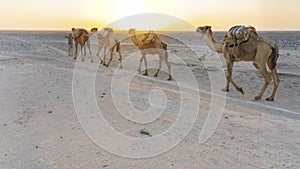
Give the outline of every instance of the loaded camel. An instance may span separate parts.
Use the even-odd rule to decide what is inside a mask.
[[[137,38],[136,34],[135,33],[135,29],[130,29],[128,33],[132,36],[132,40],[134,44],[138,47],[141,52],[142,56],[139,64],[138,71],[142,70],[141,69],[141,65],[143,60],[145,61],[145,71],[143,75],[147,76],[148,74],[147,64],[146,55],[149,54],[153,55],[158,54],[159,56],[159,63],[157,71],[154,75],[154,77],[157,77],[160,70],[162,66],[162,60],[164,60],[167,66],[168,70],[169,76],[167,80],[172,80],[171,71],[171,66],[169,60],[168,62],[167,44],[166,44],[161,40],[159,36],[152,31],[148,31],[150,32],[144,34],[142,38]]]
[[[122,68],[122,57],[120,49],[120,42],[118,38],[114,35],[113,30],[112,28],[104,28],[98,33],[97,33],[98,29],[99,28],[92,28],[91,31],[93,33],[97,34],[97,35],[98,43],[98,50],[96,55],[97,55],[100,61],[100,65],[102,64],[107,67],[108,67],[112,60],[113,56],[113,52],[116,47],[116,51],[119,55],[120,64],[120,68]],[[110,58],[107,64],[105,63],[106,59],[106,51],[107,47],[110,52]],[[101,58],[99,54],[101,50],[104,46],[104,52],[103,61]]]
[[[211,26],[205,26],[199,27],[195,30],[205,36],[205,39],[209,47],[213,50],[219,53],[223,53],[226,60],[227,69],[226,74],[226,84],[222,91],[229,92],[229,82],[233,85],[237,91],[243,92],[242,87],[238,87],[232,78],[232,74],[234,62],[243,61],[252,61],[255,67],[263,76],[265,81],[263,86],[260,92],[255,98],[255,100],[259,100],[263,95],[265,91],[271,80],[267,71],[266,66],[267,64],[271,72],[274,82],[274,87],[272,93],[270,97],[266,98],[267,101],[273,101],[280,81],[278,77],[276,66],[278,57],[278,46],[267,39],[258,35],[254,27],[244,27],[244,31],[248,32],[247,36],[247,40],[237,43],[235,38],[232,33],[233,27],[226,35],[223,42],[218,42],[214,40],[212,33]]]
[[[85,59],[86,53],[86,46],[85,46],[86,44],[89,50],[89,53],[91,57],[91,62],[93,62],[93,58],[91,52],[90,46],[89,35],[88,31],[82,28],[72,28],[72,35],[74,39],[75,45],[75,54],[73,59],[75,60],[77,59],[78,49],[78,44],[80,44],[81,48],[82,61],[86,60]],[[84,49],[84,54],[83,52]]]

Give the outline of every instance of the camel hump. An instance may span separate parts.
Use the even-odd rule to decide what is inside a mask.
[[[248,36],[250,31],[247,29],[246,28],[246,27],[242,25],[237,25],[239,26],[235,26],[229,29],[228,34],[231,38],[244,40],[248,38],[250,37]]]
[[[148,43],[154,41],[161,41],[163,40],[159,37],[160,36],[153,31],[151,30],[147,33],[145,33],[141,39],[142,42],[144,42]]]
[[[238,45],[244,42],[248,41],[250,32],[251,31],[255,30],[255,28],[251,26],[247,27],[246,27],[243,25],[238,25],[230,28],[225,37],[225,41],[226,41],[235,45]]]
[[[231,27],[228,32],[233,36],[235,36],[244,31],[245,30],[245,26],[241,25],[237,25],[232,27]]]
[[[85,34],[89,34],[88,31],[82,28],[78,28],[78,31],[80,35]]]
[[[88,31],[84,29],[83,32],[88,35],[89,34]]]
[[[72,28],[72,33],[74,38],[75,38],[79,37],[83,35],[87,35],[88,36],[89,35],[88,31],[82,28]]]

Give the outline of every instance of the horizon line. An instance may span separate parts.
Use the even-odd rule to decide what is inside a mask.
[[[71,30],[67,29],[53,29],[35,28],[31,29],[25,28],[13,28],[9,29],[5,28],[4,29],[0,28],[1,33],[2,32],[9,31],[25,31],[32,32],[36,31],[47,32],[71,32]],[[267,30],[269,29],[264,29],[262,30],[258,30],[258,32],[299,32],[300,30],[296,29],[273,29]],[[169,29],[158,29],[153,31],[166,32],[166,31],[173,32],[195,32],[191,30],[187,30],[181,29],[183,30],[177,29],[173,29],[175,30]],[[115,31],[120,32],[128,31],[128,29],[114,29]],[[220,29],[216,29],[213,31],[220,32],[225,32],[229,30],[226,30]],[[148,31],[152,29],[143,30],[141,29],[136,31]],[[87,29],[88,31],[90,30],[88,29]],[[196,31],[196,26],[195,29]]]

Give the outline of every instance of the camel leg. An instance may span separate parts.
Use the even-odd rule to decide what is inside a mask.
[[[82,62],[84,62],[86,54],[86,48],[84,44],[82,47],[81,45],[81,52],[82,58]]]
[[[120,61],[120,69],[124,68],[123,67],[122,64],[122,56],[120,52],[119,51]]]
[[[143,55],[140,59],[139,67],[138,68],[138,72],[142,71],[141,70],[141,65],[144,58]]]
[[[68,56],[71,56],[72,58],[72,45],[68,45]]]
[[[229,86],[230,80],[229,79],[231,78],[233,66],[233,62],[226,61],[227,70],[226,73],[226,84],[224,88],[223,87],[222,91],[227,92],[229,92]]]
[[[162,57],[163,56],[159,55],[159,63],[157,71],[154,75],[154,77],[157,77],[159,72],[160,72],[161,66],[162,68]]]
[[[77,59],[78,51],[78,43],[76,43],[75,46],[75,53],[73,59],[76,60]]]
[[[227,65],[226,80],[226,86],[221,90],[227,92],[229,91],[229,83],[231,83],[235,88],[235,89],[243,94],[244,94],[242,87],[238,87],[234,81],[233,82],[232,75],[234,62],[232,61],[227,61]]]
[[[167,80],[170,80],[168,81],[172,80],[171,71],[171,66],[169,60],[168,62],[168,57],[167,50],[164,58],[164,59],[168,69],[169,77]]]
[[[104,50],[103,62],[103,66],[106,66],[105,59],[106,61],[106,47],[105,45]]]
[[[83,61],[85,61],[86,53],[86,46],[85,44],[83,50],[84,48],[84,56],[83,54],[84,58],[83,56]]]
[[[256,100],[262,99],[261,98],[265,91],[267,87],[270,82],[270,78],[266,69],[266,66],[264,65],[258,66],[258,64],[254,63],[253,63],[255,66],[259,71],[261,73],[265,80],[265,82],[259,94],[257,94],[259,95],[255,97],[255,101]]]
[[[107,68],[111,62],[113,58],[113,52],[115,47],[112,47],[110,50],[110,58],[106,66]]]
[[[120,44],[117,44],[120,46],[117,46],[117,50],[118,48],[117,53],[119,53],[120,69],[122,69],[123,68],[122,63],[122,57],[121,53]]]
[[[87,45],[91,59],[91,63],[95,62],[94,61],[94,57],[93,59],[92,53],[90,47],[90,41],[87,41]]]
[[[270,97],[266,98],[267,101],[273,101],[278,87],[280,81],[278,77],[277,70],[276,68],[272,69],[271,70],[274,83],[274,86],[273,91]]]
[[[145,55],[143,55],[142,58],[144,59],[145,65],[145,71],[143,75],[146,76],[148,76],[147,61]]]
[[[97,54],[96,54],[99,59],[100,65],[99,63],[99,67],[103,62],[103,61],[100,56],[100,52],[103,46],[100,44],[98,46]]]
[[[82,63],[84,61],[83,56],[83,47],[80,43],[80,53],[82,60],[81,58]]]

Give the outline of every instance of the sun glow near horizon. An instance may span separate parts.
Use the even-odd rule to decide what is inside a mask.
[[[0,8],[0,22],[2,23],[0,29],[25,29],[34,30],[38,29],[45,30],[56,30],[54,29],[68,30],[72,27],[83,27],[87,28],[94,27],[102,27],[108,25],[113,25],[118,29],[127,29],[135,26],[139,29],[172,30],[187,30],[191,24],[195,27],[202,25],[212,25],[215,30],[227,30],[231,25],[242,24],[255,26],[260,30],[300,30],[300,24],[295,20],[300,17],[300,13],[297,8],[300,4],[297,0],[279,0],[275,2],[270,0],[261,1],[259,0],[246,0],[242,1],[234,0],[229,0],[225,1],[221,0],[202,1],[196,0],[183,1],[163,0],[129,0],[125,1],[121,0],[84,0],[67,0],[63,1],[53,0],[28,0],[24,1],[20,0],[12,0],[3,2]],[[179,20],[184,20],[187,25],[182,25],[175,20],[165,20],[158,17],[151,20],[141,18],[135,23],[121,21],[126,17],[150,13],[168,15]]]

